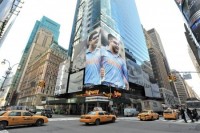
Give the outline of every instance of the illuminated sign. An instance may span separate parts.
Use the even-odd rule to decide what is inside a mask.
[[[67,89],[68,78],[69,74],[70,60],[70,59],[67,60],[61,63],[59,67],[59,71],[58,74],[55,88],[54,95],[58,95],[65,94]]]
[[[91,97],[86,97],[85,101],[87,102],[91,102],[102,101],[108,102],[109,101],[108,97],[102,96],[95,96]]]
[[[87,40],[87,49],[85,54],[86,58],[85,69],[85,77],[84,84],[87,85],[100,85],[100,84],[114,87],[123,89],[127,89],[129,87],[128,82],[128,76],[126,64],[125,57],[124,47],[122,42],[119,37],[116,33],[109,33],[103,29],[97,28],[90,33]]]
[[[87,90],[87,92],[86,90],[84,94],[75,95],[78,97],[82,97],[95,96],[104,96],[109,98],[114,97],[120,97],[123,95],[118,91],[114,91],[114,93],[106,93],[104,92],[100,93],[99,90]]]
[[[82,88],[83,80],[83,75],[84,71],[83,70],[72,74],[70,74],[69,80],[68,93],[70,93],[82,91],[83,86]]]

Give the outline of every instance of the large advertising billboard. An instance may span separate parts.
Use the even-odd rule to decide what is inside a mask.
[[[198,42],[200,42],[200,19],[198,19],[191,27],[191,29],[193,33],[193,34]]]
[[[13,0],[3,0],[0,5],[1,12],[0,13],[0,21],[4,21],[10,12],[11,8],[12,8]]]
[[[58,75],[57,78],[56,85],[54,93],[54,95],[57,95],[66,94],[68,79],[69,71],[70,63],[70,59],[67,60],[60,64],[59,69]]]
[[[71,74],[70,75],[69,80],[68,93],[70,93],[82,91],[83,85],[83,79],[84,71],[82,70]]]
[[[86,40],[83,41],[78,44],[73,45],[73,58],[72,73],[74,74],[70,74],[70,77],[68,89],[68,93],[77,92],[83,90],[81,89],[82,85],[86,86],[103,85],[110,86],[122,89],[129,89],[128,78],[128,74],[126,64],[124,47],[122,42],[119,36],[115,33],[108,32],[100,28],[97,28],[90,32]],[[74,82],[75,80],[78,82]],[[74,83],[70,83],[73,81]],[[82,83],[83,80],[83,85]]]
[[[87,41],[88,43],[86,52],[85,77],[84,84],[87,85],[98,85],[100,84],[114,87],[124,89],[128,89],[129,87],[128,80],[128,76],[126,64],[125,57],[124,47],[122,42],[118,36],[117,34],[108,32],[102,29],[96,29],[89,34]]]
[[[182,11],[184,15],[190,26],[194,24],[193,23],[199,19],[200,17],[200,0],[184,0],[182,7]]]

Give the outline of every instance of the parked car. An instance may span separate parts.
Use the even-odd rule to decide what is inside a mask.
[[[25,125],[31,125],[33,124],[39,126],[43,125],[44,123],[48,123],[48,118],[44,116],[34,115],[28,111],[24,110],[11,110],[7,111],[0,111],[0,128],[3,129],[7,127],[8,126]]]
[[[138,118],[141,120],[154,120],[159,119],[159,114],[154,112],[153,110],[146,110],[142,111],[142,112],[138,114]]]
[[[124,111],[124,116],[136,116],[140,113],[134,108],[125,108]]]
[[[47,118],[52,118],[52,116],[53,112],[49,109],[44,109],[43,111],[42,109],[41,115],[44,116],[49,117]]]
[[[80,120],[80,122],[82,122],[86,124],[87,125],[91,123],[93,123],[97,125],[101,124],[99,123],[110,122],[115,122],[116,118],[116,116],[108,113],[105,111],[93,111],[89,112],[89,113],[85,115],[81,115]]]
[[[172,109],[166,109],[168,110],[164,110],[163,114],[163,118],[166,119],[172,119],[176,120],[179,119],[179,114],[176,110]]]

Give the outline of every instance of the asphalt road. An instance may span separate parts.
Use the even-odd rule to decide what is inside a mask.
[[[87,125],[87,126],[83,123],[78,122],[79,117],[69,117],[67,118],[53,118],[49,119],[49,123],[45,124],[45,125],[40,127],[30,126],[10,127],[3,131],[0,131],[0,133],[103,133],[154,133],[199,133],[200,131],[200,122],[190,123],[192,122],[184,123],[181,119],[177,122],[171,121],[165,121],[161,119],[160,120],[152,121],[140,121],[136,118],[118,118],[118,120],[114,123],[110,123],[102,124],[98,126],[94,125]]]

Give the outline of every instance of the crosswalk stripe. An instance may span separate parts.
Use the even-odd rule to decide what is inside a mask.
[[[52,121],[61,121],[74,120],[79,120],[81,118],[51,118],[47,120]]]

